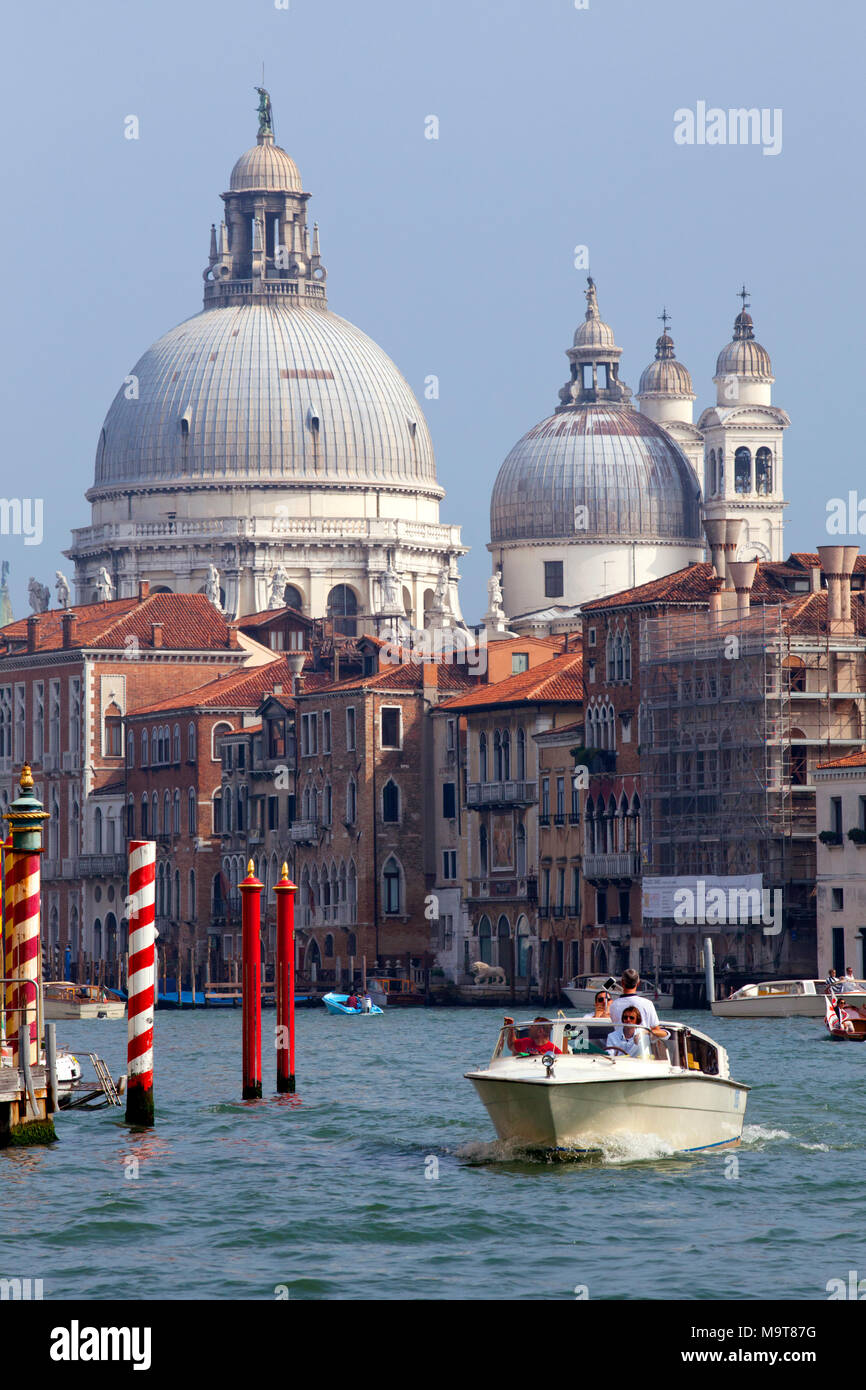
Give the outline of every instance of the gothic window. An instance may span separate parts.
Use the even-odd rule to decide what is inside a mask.
[[[524,729],[520,728],[517,732],[516,739],[516,776],[517,780],[523,780],[525,777],[525,754],[526,738]]]
[[[503,779],[503,769],[502,748],[500,730],[495,730],[493,744],[494,754],[494,765],[493,780],[500,783]]]
[[[479,736],[479,779],[482,783],[487,781],[488,765],[487,751],[488,747],[487,742],[487,736],[485,732],[481,732]]]
[[[480,872],[482,876],[486,876],[488,872],[488,839],[486,826],[482,824],[479,829],[479,860]]]
[[[745,494],[751,492],[752,488],[751,473],[751,452],[744,446],[740,446],[735,453],[735,491],[739,494]]]
[[[608,631],[606,642],[606,681],[612,681],[615,677],[615,668],[614,639],[612,631]]]
[[[615,640],[615,679],[619,681],[623,680],[624,676],[623,651],[623,643],[621,634],[618,632]]]
[[[507,729],[502,732],[501,744],[502,764],[502,780],[509,781],[511,776],[511,754],[510,733]]]
[[[392,854],[385,863],[383,873],[383,900],[385,913],[401,913],[401,875],[399,865],[396,859]]]
[[[188,831],[189,835],[193,836],[197,834],[197,805],[196,794],[194,788],[190,787],[188,791]]]
[[[710,450],[707,462],[707,475],[708,495],[714,495],[716,491],[716,459],[715,450]]]

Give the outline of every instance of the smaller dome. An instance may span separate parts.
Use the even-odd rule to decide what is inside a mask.
[[[745,307],[745,289],[740,293],[744,299],[744,306],[735,319],[733,339],[720,353],[717,359],[715,377],[720,377],[729,375],[768,379],[773,378],[770,356],[764,347],[755,340],[753,319]]]
[[[573,343],[574,347],[615,347],[614,333],[611,327],[598,318],[587,318],[578,328],[575,333]]]
[[[298,168],[286,151],[273,143],[273,137],[265,135],[239,158],[233,167],[230,179],[230,192],[267,191],[302,192],[302,183]]]
[[[654,393],[661,394],[694,397],[692,380],[688,369],[675,359],[675,345],[666,327],[656,342],[655,360],[643,372],[639,381],[638,397]],[[667,322],[667,310],[663,315]]]

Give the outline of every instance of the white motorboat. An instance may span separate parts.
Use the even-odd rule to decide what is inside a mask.
[[[593,1010],[595,997],[600,990],[606,990],[614,999],[623,993],[619,981],[608,975],[585,975],[575,977],[568,985],[563,987],[563,992],[575,1009],[582,1010]],[[668,1010],[674,1007],[673,993],[655,982],[642,980],[639,995],[652,1001],[657,1010]]]
[[[634,1029],[640,1055],[608,1054],[607,1039],[615,1024],[577,1015],[558,1019],[507,1024],[501,1030],[490,1064],[481,1070],[467,1072],[490,1116],[499,1139],[546,1151],[563,1150],[576,1155],[605,1149],[612,1140],[651,1136],[672,1151],[687,1152],[733,1145],[741,1138],[749,1087],[731,1080],[726,1050],[695,1028],[665,1020],[666,1039],[652,1037],[645,1028]]]
[[[126,1012],[126,1002],[123,996],[106,987],[92,984],[79,984],[64,982],[47,982],[44,987],[44,1016],[47,1021],[65,1021],[85,1019],[122,1019]]]
[[[750,1018],[800,1016],[819,1018],[825,1017],[827,990],[824,981],[809,979],[749,983],[735,992],[728,999],[711,1002],[711,1010],[714,1015],[723,1017]],[[862,981],[845,981],[847,987],[841,992],[845,1000],[859,1006],[866,1005],[866,984]]]
[[[63,1094],[71,1093],[74,1087],[82,1078],[82,1068],[77,1058],[67,1048],[58,1048],[56,1059],[56,1070],[58,1093]]]

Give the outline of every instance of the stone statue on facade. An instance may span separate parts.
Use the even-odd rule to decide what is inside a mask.
[[[56,573],[55,588],[59,607],[65,609],[69,608],[70,596],[70,588],[69,583],[64,574],[59,569]]]
[[[34,613],[39,614],[47,611],[50,603],[50,590],[47,585],[43,585],[32,576],[28,585],[28,595],[30,606]]]
[[[382,612],[403,612],[400,598],[400,576],[390,563],[388,568],[383,572],[380,579],[382,594]]]
[[[501,571],[495,571],[488,580],[487,585],[488,589],[489,607],[490,611],[492,612],[503,607],[503,593],[501,583]]]
[[[258,113],[259,121],[258,135],[273,134],[271,100],[268,92],[262,87],[254,87],[259,95]]]
[[[289,581],[289,576],[285,566],[279,565],[271,572],[269,583],[269,591],[268,610],[276,610],[285,607],[285,591]]]
[[[10,568],[10,563],[4,559],[0,565],[0,626],[4,626],[13,621],[13,612],[8,589],[8,579]]]
[[[114,586],[110,575],[106,567],[103,566],[99,569],[96,580],[95,586],[97,594],[97,601],[102,602],[107,602],[112,599]]]
[[[440,568],[435,589],[434,602],[434,608],[441,613],[447,614],[451,611],[450,596],[450,567],[446,564]]]
[[[211,604],[221,611],[222,607],[220,575],[216,566],[212,563],[209,565],[205,588],[205,594]]]

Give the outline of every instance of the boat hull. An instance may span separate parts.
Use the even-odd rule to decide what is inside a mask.
[[[653,1136],[678,1153],[738,1144],[744,1121],[748,1088],[735,1082],[696,1074],[661,1078],[561,1082],[551,1079],[528,1080],[496,1079],[489,1074],[468,1073],[500,1139],[544,1150],[566,1149],[575,1151],[599,1149],[607,1141],[627,1136]]]
[[[355,1017],[381,1015],[384,1011],[375,1004],[366,1012],[360,1009],[349,1009],[339,1000],[331,996],[323,996],[323,1002],[328,1013],[337,1016],[351,1016]]]
[[[46,1021],[62,1021],[108,1019],[114,1020],[124,1018],[126,1013],[126,1003],[122,1000],[69,1002],[52,1000],[46,998],[44,1002],[44,1017]]]

